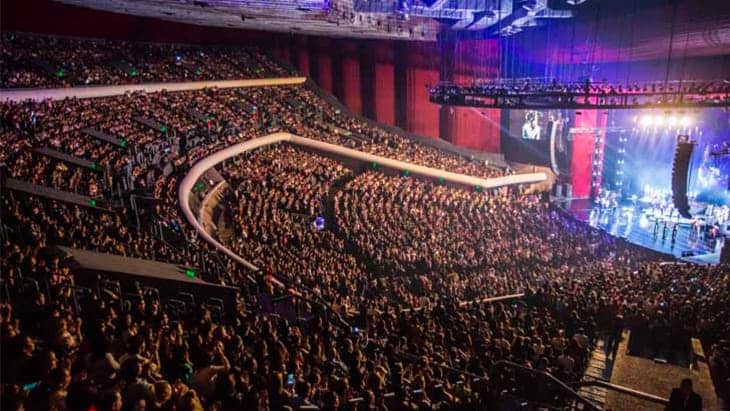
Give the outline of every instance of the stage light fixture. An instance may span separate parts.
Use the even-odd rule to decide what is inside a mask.
[[[687,116],[683,116],[680,122],[681,126],[684,127],[688,127],[692,124],[692,120],[691,117]]]
[[[654,126],[659,127],[661,127],[664,123],[664,116],[662,115],[655,115],[652,122]]]
[[[675,116],[670,116],[668,119],[668,125],[671,127],[673,127],[677,125],[678,121],[677,117]]]
[[[640,125],[643,127],[648,127],[652,122],[652,117],[649,115],[646,114],[641,117]]]

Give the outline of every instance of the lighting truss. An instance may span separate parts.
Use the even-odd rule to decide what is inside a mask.
[[[442,105],[515,109],[622,109],[730,107],[730,82],[726,80],[722,81],[679,81],[646,83],[629,85],[617,85],[600,82],[571,82],[565,83],[540,79],[500,79],[486,82],[475,82],[470,84],[442,83],[428,87],[431,102]]]

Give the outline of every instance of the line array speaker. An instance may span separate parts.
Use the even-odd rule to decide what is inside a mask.
[[[672,180],[673,202],[675,207],[683,218],[691,218],[690,209],[687,194],[687,186],[689,163],[695,144],[689,140],[689,136],[681,135],[677,139],[677,146],[675,152],[672,169]]]

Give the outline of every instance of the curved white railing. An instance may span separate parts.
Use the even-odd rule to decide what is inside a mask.
[[[286,142],[322,152],[367,162],[375,162],[384,167],[399,170],[408,170],[412,175],[439,178],[452,183],[469,186],[479,186],[486,189],[510,185],[538,183],[547,180],[547,175],[543,172],[538,173],[522,174],[493,178],[479,178],[418,165],[371,154],[324,142],[301,137],[286,133],[276,133],[246,141],[221,150],[206,157],[195,164],[181,182],[179,186],[178,197],[184,215],[188,222],[193,226],[200,236],[217,249],[251,270],[257,271],[257,267],[220,243],[207,232],[195,216],[190,207],[189,198],[191,190],[200,177],[209,169],[230,158],[257,148],[282,142]]]
[[[302,84],[306,81],[306,77],[289,77],[281,78],[234,80],[198,81],[170,83],[150,83],[102,86],[87,86],[63,88],[35,89],[0,89],[0,101],[16,101],[34,100],[38,101],[47,99],[60,100],[67,98],[92,98],[122,95],[128,92],[137,92],[141,91],[149,93],[163,91],[171,92],[175,91],[196,90],[213,87],[220,88],[261,87],[271,86],[294,85]]]

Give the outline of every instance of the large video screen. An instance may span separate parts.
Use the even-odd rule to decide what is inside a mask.
[[[716,204],[730,204],[730,156],[722,154],[727,152],[728,142],[720,142],[714,139],[707,141],[699,141],[695,151],[696,156],[692,163],[695,173],[693,177],[690,170],[690,185],[689,189],[690,193],[695,195],[698,201]]]
[[[544,138],[544,132],[549,132],[548,125],[545,121],[545,116],[542,111],[526,110],[524,112],[524,119],[516,116],[516,121],[521,121],[522,123],[520,130],[520,135],[523,140],[540,140]]]
[[[559,110],[519,110],[503,110],[502,119],[502,150],[507,160],[517,162],[551,167],[555,166],[562,169],[566,166],[569,147],[568,139],[569,121],[569,111]]]

